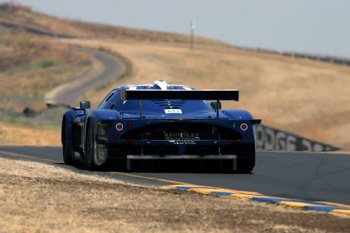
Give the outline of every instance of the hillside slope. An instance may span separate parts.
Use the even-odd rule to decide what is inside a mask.
[[[95,38],[105,38],[126,41],[143,41],[169,43],[188,43],[190,39],[188,35],[137,29],[94,23],[90,23],[49,16],[41,13],[32,11],[30,7],[10,4],[0,4],[0,25],[3,24],[30,28],[64,37]],[[196,37],[196,43],[206,45],[229,47],[230,46],[220,41],[201,37]]]
[[[92,67],[93,59],[91,55],[77,52],[71,46],[64,44],[58,44],[56,40],[40,37],[25,33],[18,33],[4,32],[0,31],[0,60],[0,80],[1,84],[0,89],[1,96],[0,101],[0,111],[5,111],[15,113],[21,112],[24,108],[29,107],[39,110],[45,108],[44,98],[44,94],[56,86],[76,79],[87,73]]]
[[[44,28],[59,34],[64,32],[81,39],[61,39],[62,42],[71,43],[98,48],[103,47],[126,56],[133,64],[133,74],[101,90],[92,90],[87,96],[93,100],[95,106],[109,90],[118,85],[129,83],[143,83],[152,82],[156,79],[163,79],[173,83],[182,83],[199,88],[239,88],[241,97],[239,103],[230,103],[226,106],[230,107],[248,109],[258,118],[262,119],[265,124],[298,133],[311,138],[331,143],[338,146],[350,148],[350,141],[347,136],[350,129],[350,124],[348,120],[350,113],[349,93],[348,88],[350,81],[350,68],[322,62],[281,56],[281,55],[238,49],[213,40],[203,38],[199,39],[194,51],[190,51],[187,44],[182,43],[189,39],[184,35],[146,31],[96,24],[89,24],[51,17],[46,15],[35,13],[26,8],[20,8],[16,10],[0,7],[0,19]]]
[[[224,103],[226,107],[249,109],[257,118],[261,118],[265,124],[291,131],[319,140],[343,147],[350,147],[350,141],[347,136],[350,129],[350,123],[347,119],[350,114],[350,108],[348,87],[350,83],[350,68],[326,63],[284,57],[279,55],[256,53],[233,48],[229,49],[198,47],[193,53],[186,47],[180,47],[152,44],[119,43],[115,42],[75,40],[74,43],[87,46],[100,47],[105,47],[123,54],[129,58],[134,63],[134,73],[131,78],[115,83],[114,86],[127,83],[151,83],[157,79],[163,79],[173,83],[182,83],[199,88],[238,88],[240,92],[240,102],[234,103]],[[92,92],[90,96],[96,95],[94,103],[98,103],[108,90],[102,90],[99,95]]]

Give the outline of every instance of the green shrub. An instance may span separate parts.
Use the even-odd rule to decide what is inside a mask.
[[[43,68],[47,68],[55,65],[55,61],[51,59],[45,59],[47,60],[43,60],[40,64],[41,67]]]

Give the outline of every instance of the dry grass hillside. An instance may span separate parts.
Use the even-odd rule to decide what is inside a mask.
[[[0,101],[0,110],[15,113],[21,112],[24,108],[29,107],[38,110],[45,108],[43,97],[45,93],[56,86],[82,76],[85,73],[90,70],[93,59],[91,55],[78,53],[73,50],[72,46],[58,43],[56,39],[44,38],[20,32],[14,33],[9,32],[0,34],[0,80],[1,84],[0,89],[1,96]]]
[[[199,88],[239,88],[241,97],[240,103],[229,103],[228,107],[248,109],[258,118],[262,119],[265,124],[302,134],[308,137],[337,145],[346,148],[350,148],[350,141],[347,135],[350,129],[350,108],[348,87],[350,83],[350,68],[321,62],[280,56],[280,55],[249,51],[228,46],[223,43],[199,37],[195,50],[191,52],[184,42],[188,41],[188,37],[184,35],[146,31],[113,26],[85,23],[52,17],[42,14],[36,13],[25,7],[11,7],[7,5],[0,5],[0,20],[11,21],[17,24],[38,27],[56,33],[79,37],[74,39],[61,39],[61,41],[99,48],[102,47],[119,53],[128,58],[133,64],[132,76],[125,78],[102,90],[93,90],[84,96],[90,97],[96,105],[109,90],[120,84],[152,82],[156,79],[163,79],[173,83],[182,83]]]
[[[265,124],[291,131],[316,139],[344,147],[350,147],[350,141],[347,135],[350,129],[350,123],[348,119],[350,112],[349,94],[348,87],[350,83],[350,68],[320,62],[290,58],[277,55],[251,52],[233,48],[229,49],[198,47],[192,53],[187,47],[162,45],[151,43],[123,43],[91,40],[85,41],[77,40],[73,43],[96,47],[102,46],[118,52],[129,58],[134,65],[133,77],[116,82],[114,86],[127,83],[151,83],[157,79],[163,79],[173,83],[182,83],[199,88],[238,88],[240,92],[240,102],[225,106],[230,107],[248,109],[258,118],[262,118]],[[94,100],[95,104],[103,98],[108,89],[96,94]]]

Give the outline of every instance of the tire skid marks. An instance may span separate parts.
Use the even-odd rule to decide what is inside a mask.
[[[161,187],[164,189],[174,189],[184,191],[189,191],[209,195],[247,200],[266,203],[271,204],[308,211],[326,212],[327,213],[349,215],[350,217],[350,206],[348,205],[333,203],[328,203],[312,201],[308,201],[293,199],[284,198],[278,197],[268,196],[255,192],[244,191],[240,190],[226,189],[211,187],[207,186],[187,185],[169,185]]]

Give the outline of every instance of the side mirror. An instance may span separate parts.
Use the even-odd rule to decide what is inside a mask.
[[[91,106],[91,102],[89,101],[81,101],[80,104],[80,109],[89,109]]]
[[[210,104],[213,110],[217,111],[221,109],[222,108],[221,103],[222,102],[211,102]]]

